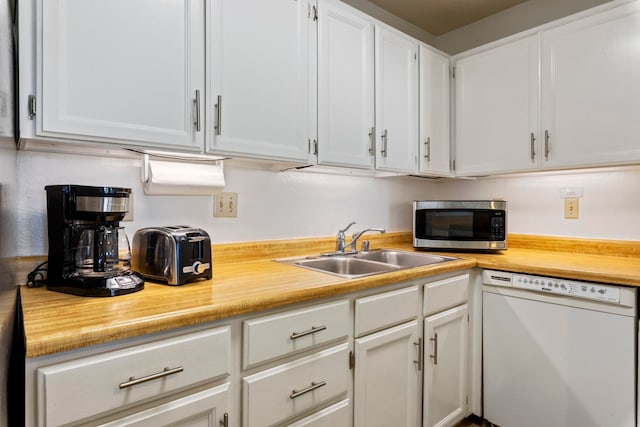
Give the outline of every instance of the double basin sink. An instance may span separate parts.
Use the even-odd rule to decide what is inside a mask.
[[[321,255],[315,256],[277,259],[275,261],[290,265],[331,274],[344,278],[350,279],[378,274],[411,268],[425,266],[453,260],[457,258],[436,255],[385,249],[380,249],[367,252]]]

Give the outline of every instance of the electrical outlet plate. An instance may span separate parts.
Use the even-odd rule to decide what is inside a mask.
[[[565,219],[577,219],[579,216],[579,198],[565,198],[564,201],[564,213]]]
[[[222,192],[214,196],[214,217],[237,217],[238,193],[234,192]]]

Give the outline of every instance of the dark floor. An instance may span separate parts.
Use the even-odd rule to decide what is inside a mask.
[[[490,427],[493,425],[488,422],[489,421],[484,420],[481,418],[474,415],[468,417],[460,422],[454,427]]]

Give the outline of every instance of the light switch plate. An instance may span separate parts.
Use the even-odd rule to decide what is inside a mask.
[[[226,217],[233,218],[237,217],[238,193],[236,192],[222,192],[214,196],[214,217]]]

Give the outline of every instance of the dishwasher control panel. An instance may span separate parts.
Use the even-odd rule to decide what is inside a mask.
[[[602,301],[613,303],[620,303],[620,289],[615,286],[610,286],[588,282],[524,274],[488,270],[484,270],[483,275],[484,283],[497,286],[502,286],[525,289],[535,291]]]

